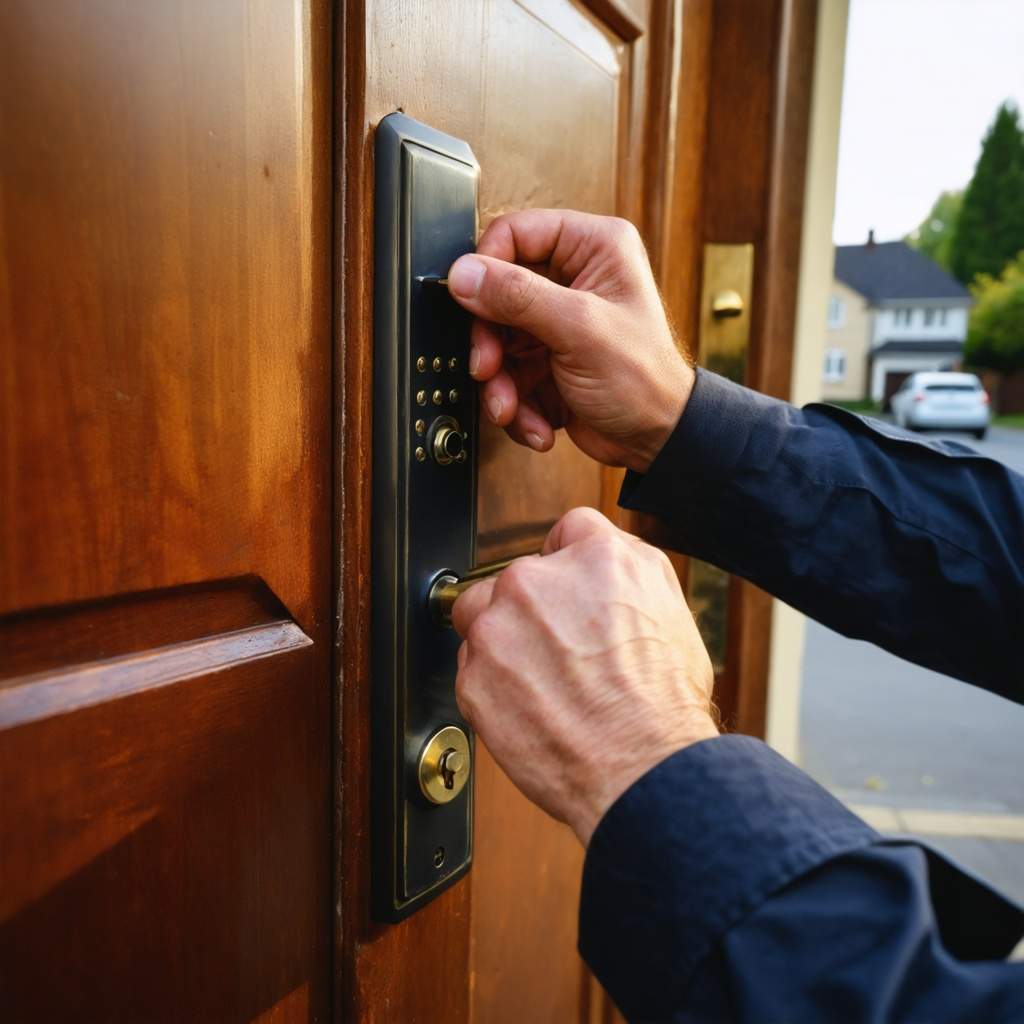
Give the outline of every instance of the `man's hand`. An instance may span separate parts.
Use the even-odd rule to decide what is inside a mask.
[[[711,715],[712,667],[671,565],[663,553],[622,531],[593,509],[579,508],[568,512],[550,531],[541,556],[516,560],[497,577],[484,580],[467,590],[453,606],[453,624],[464,640],[459,651],[456,693],[460,709],[506,773],[527,796],[555,818],[569,823],[585,846],[605,811],[633,782],[668,755],[692,743],[719,734]]]
[[[564,427],[579,448],[601,462],[645,472],[675,426],[693,387],[694,373],[675,345],[639,233],[622,219],[558,210],[530,210],[501,216],[492,222],[480,238],[476,255],[465,255],[452,265],[448,277],[451,296],[475,315],[469,371],[480,383],[483,412],[520,443],[542,452],[551,448],[555,430]]]

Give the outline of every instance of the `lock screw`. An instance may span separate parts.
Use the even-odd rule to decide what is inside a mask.
[[[416,369],[420,372],[426,372],[426,361],[425,357],[421,356],[416,359]]]
[[[442,361],[439,356],[435,356],[432,361],[432,367],[435,372],[440,372],[442,369]]]
[[[457,358],[453,356],[449,359],[448,363],[448,367],[450,371],[456,371],[458,367],[458,362]]]
[[[415,432],[420,435],[424,434],[426,427],[425,421],[422,419],[417,419],[415,423]]]
[[[459,400],[459,393],[457,389],[451,389],[448,396],[449,402],[452,404],[456,404]]]
[[[423,447],[417,447],[415,450],[415,457],[417,461],[422,462],[426,459],[426,453]]]
[[[427,399],[427,395],[425,390],[419,390],[416,394],[416,401],[418,405],[422,406],[426,405]]]
[[[435,405],[441,405],[443,402],[443,395],[442,390],[438,389],[433,392],[432,400]]]

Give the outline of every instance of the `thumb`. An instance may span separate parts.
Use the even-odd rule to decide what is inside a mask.
[[[556,351],[565,351],[579,335],[584,318],[584,306],[588,297],[585,293],[561,286],[526,268],[500,259],[473,254],[460,257],[449,270],[448,285],[451,296],[473,314],[485,320],[523,329]]]

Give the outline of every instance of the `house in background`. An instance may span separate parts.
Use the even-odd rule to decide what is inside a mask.
[[[959,364],[967,331],[968,310],[973,301],[967,289],[940,267],[902,241],[875,243],[872,231],[865,245],[836,246],[833,283],[828,306],[822,396],[825,401],[871,399],[884,404],[909,374],[917,371],[949,369]]]

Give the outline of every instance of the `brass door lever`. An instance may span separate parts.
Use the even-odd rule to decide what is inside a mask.
[[[489,563],[472,570],[461,578],[450,572],[444,572],[435,579],[430,588],[428,595],[428,604],[430,612],[436,624],[444,628],[450,628],[452,607],[459,596],[472,585],[488,577],[498,574],[516,558],[508,558],[503,560]]]

